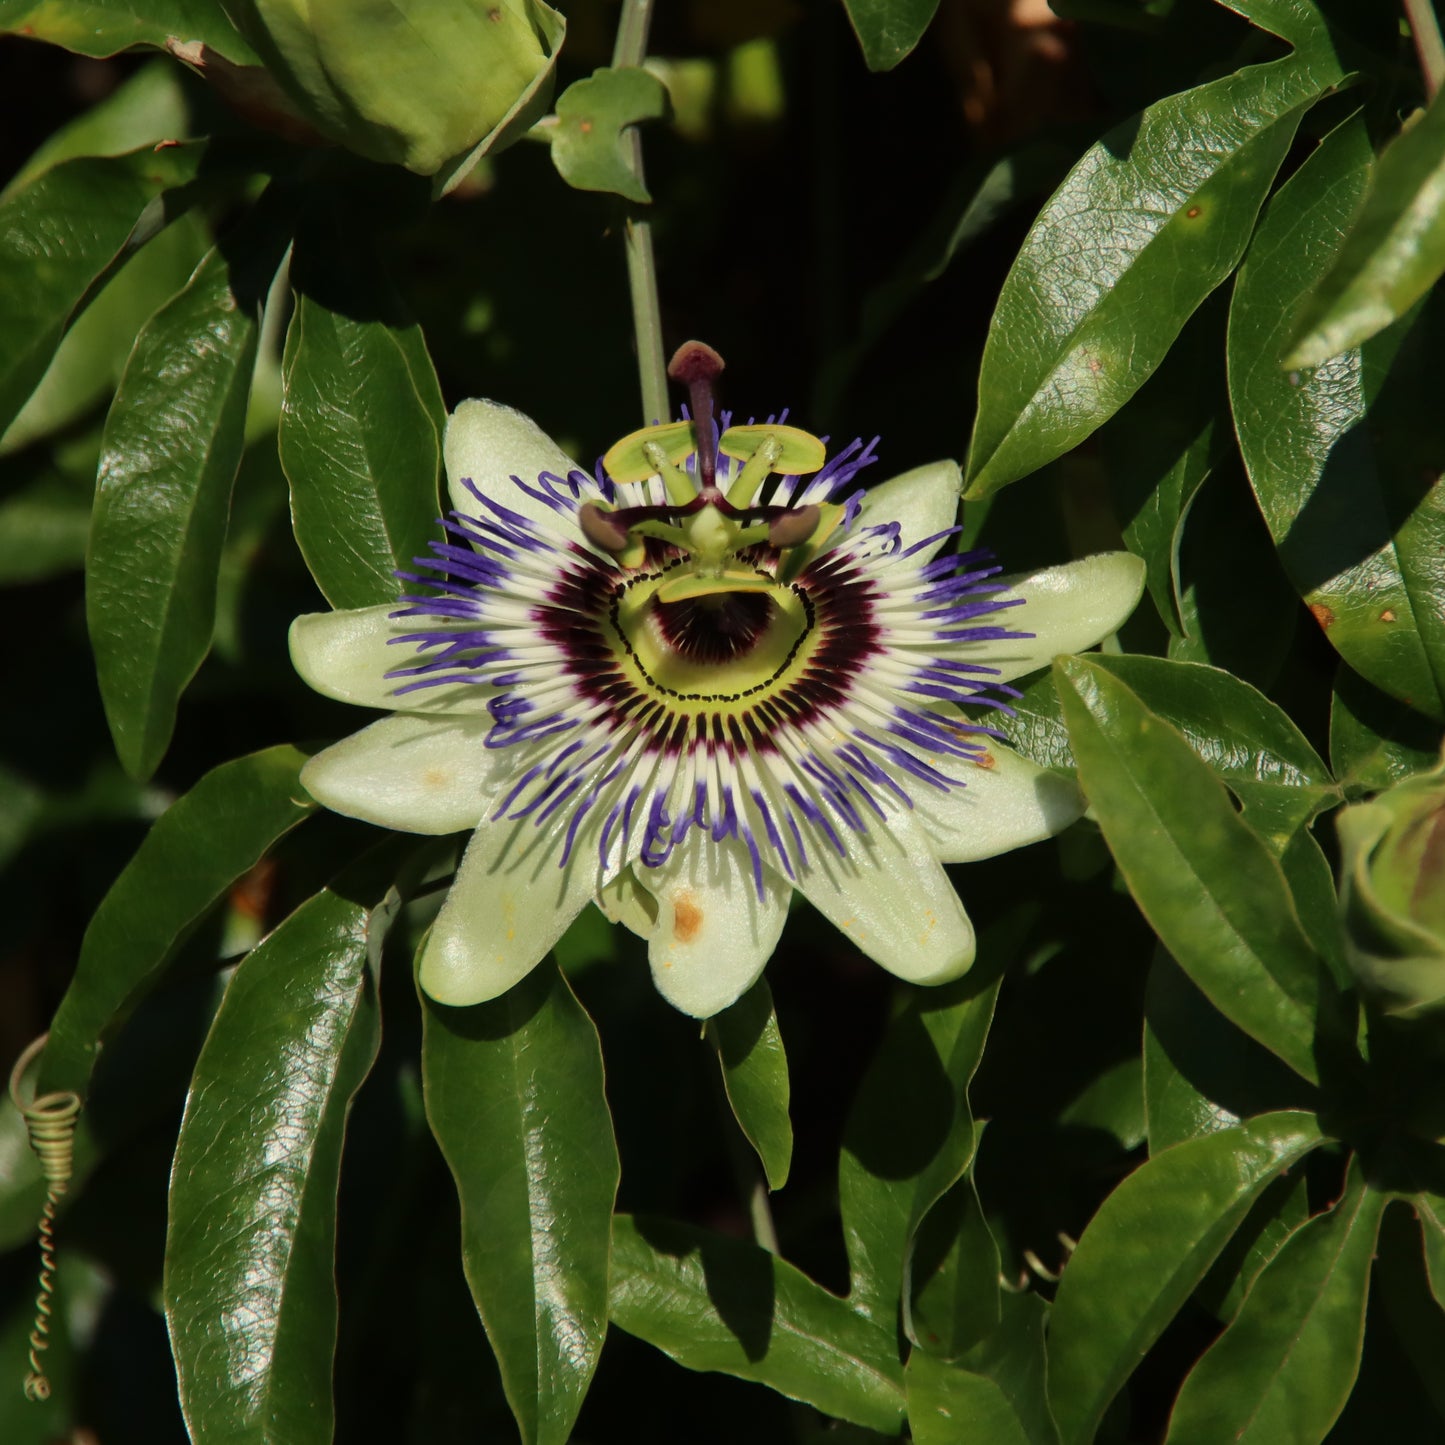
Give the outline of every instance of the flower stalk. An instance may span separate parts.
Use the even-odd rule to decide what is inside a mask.
[[[642,208],[631,208],[625,223],[625,247],[643,411],[643,425],[664,421],[669,415],[666,371],[655,260],[650,221]],[[640,67],[645,58],[654,0],[623,0],[612,61],[613,68]],[[636,127],[628,127],[623,134],[624,154],[629,171],[641,182],[644,176],[641,137]]]

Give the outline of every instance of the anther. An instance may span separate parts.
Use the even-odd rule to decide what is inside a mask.
[[[705,497],[716,490],[716,448],[713,433],[714,383],[726,365],[717,351],[700,341],[692,340],[682,344],[674,354],[668,368],[669,378],[688,386],[690,410],[695,427],[700,490]]]
[[[627,529],[615,516],[593,502],[585,502],[578,508],[578,523],[585,538],[599,549],[615,555],[627,549],[631,540]]]
[[[810,504],[785,511],[771,519],[768,524],[768,539],[771,546],[782,549],[799,546],[812,538],[818,526],[821,514],[818,505]]]

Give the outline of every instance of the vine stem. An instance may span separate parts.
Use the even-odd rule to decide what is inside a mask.
[[[1429,98],[1433,99],[1445,78],[1445,46],[1431,0],[1403,0],[1404,13],[1412,34]]]
[[[667,420],[670,414],[655,259],[650,221],[643,210],[633,209],[625,222],[625,246],[645,425]],[[613,68],[639,67],[645,58],[654,0],[623,0],[612,61]],[[635,125],[623,131],[626,166],[640,183],[644,180],[641,137]]]

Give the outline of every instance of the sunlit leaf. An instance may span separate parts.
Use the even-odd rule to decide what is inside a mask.
[[[1050,1322],[1049,1398],[1066,1445],[1087,1445],[1109,1403],[1233,1235],[1255,1198],[1277,1174],[1322,1142],[1318,1126],[1308,1113],[1272,1113],[1166,1150],[1128,1176],[1106,1200],[1088,1226],[1063,1273]]]
[[[255,62],[255,56],[228,19],[220,0],[123,0],[12,0],[0,0],[0,32],[21,33],[86,56],[107,57],[134,46],[164,47],[168,36],[202,40],[235,62]]]
[[[374,975],[394,901],[374,909],[327,890],[307,901],[246,958],[232,978],[197,1064],[172,1170],[164,1294],[183,1409],[193,1444],[326,1445],[334,1436],[331,1374],[338,1322],[334,1270],[337,1189],[348,1109],[374,1059],[380,1038]]]
[[[619,1327],[651,1343],[688,1368],[722,1372],[757,1381],[832,1416],[892,1435],[897,1433],[904,1413],[903,1375],[892,1330],[871,1323],[796,1269],[759,1247],[669,1220],[617,1217],[611,1293],[611,1316]]]
[[[595,1028],[555,966],[546,962],[498,1000],[468,1008],[449,1008],[425,1001],[422,1069],[427,1116],[455,1181],[462,1208],[462,1254],[467,1280],[502,1372],[507,1397],[526,1445],[562,1445],[569,1437],[598,1360],[606,1327],[611,1214],[620,1172]]]
[[[651,201],[650,193],[629,165],[627,127],[665,115],[668,102],[666,89],[656,77],[641,68],[603,68],[569,86],[555,101],[556,123],[546,132],[554,163],[563,179],[577,189],[615,193],[640,204]]]

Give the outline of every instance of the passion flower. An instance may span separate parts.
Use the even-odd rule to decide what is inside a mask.
[[[754,983],[775,947],[795,888],[878,963],[912,983],[945,983],[973,962],[974,932],[942,865],[990,856],[1059,832],[1084,806],[1073,784],[1002,745],[1011,680],[1112,633],[1140,599],[1144,569],[1128,553],[1104,554],[1021,578],[1003,578],[986,552],[949,552],[961,485],[957,465],[940,461],[865,491],[854,484],[875,450],[856,441],[829,457],[822,441],[778,419],[742,426],[712,419],[717,354],[691,342],[672,363],[690,391],[690,416],[629,435],[608,451],[595,475],[580,469],[524,415],[491,401],[465,401],[449,419],[444,450],[453,511],[400,604],[298,617],[290,637],[295,667],[321,693],[395,714],[314,756],[301,781],[324,806],[383,826],[433,835],[475,829],[419,962],[422,988],[440,1003],[466,1005],[497,997],[535,966],[590,900],[646,938],[656,986],[681,1011],[707,1018]]]

